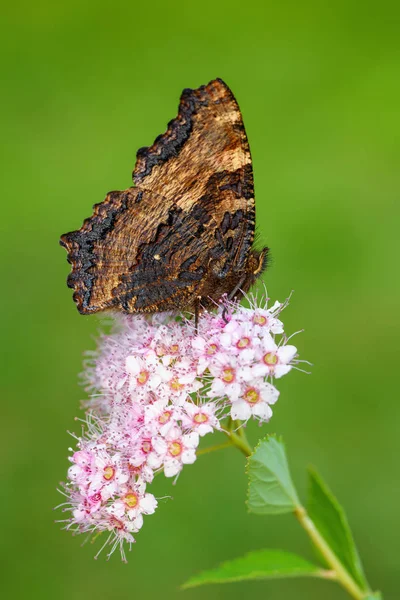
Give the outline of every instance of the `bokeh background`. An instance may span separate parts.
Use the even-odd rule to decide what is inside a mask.
[[[263,429],[283,434],[288,447],[293,476],[303,495],[306,491],[305,465],[315,464],[346,507],[372,587],[384,590],[385,600],[399,597],[399,458],[398,342],[399,338],[398,217],[400,140],[399,11],[397,3],[350,0],[333,2],[211,1],[192,2],[48,1],[10,3],[3,12],[0,38],[3,88],[1,96],[0,128],[3,144],[1,162],[2,323],[3,413],[0,421],[2,453],[2,597],[50,600],[123,599],[131,597],[233,600],[254,595],[273,600],[345,599],[344,593],[333,584],[309,580],[236,584],[181,592],[178,586],[194,573],[252,549],[274,547],[293,550],[312,558],[307,539],[292,517],[261,518],[247,514],[244,505],[246,485],[243,457],[233,450],[204,456],[183,472],[176,487],[161,477],[155,484],[156,495],[174,495],[146,522],[127,565],[121,564],[117,553],[110,562],[92,560],[96,548],[60,530],[51,508],[61,501],[55,487],[65,477],[67,448],[73,443],[66,430],[78,430],[79,404],[84,395],[77,382],[84,350],[92,348],[99,323],[96,317],[81,317],[64,282],[69,269],[58,235],[77,227],[109,190],[128,188],[137,148],[150,144],[175,115],[181,89],[195,87],[219,76],[231,86],[241,106],[254,160],[259,238],[272,248],[273,264],[264,277],[271,297],[281,299],[296,290],[285,318],[288,331],[306,328],[296,340],[302,357],[315,363],[311,377],[294,372],[280,382],[281,396],[271,423]],[[262,432],[251,426],[250,437],[254,443]]]

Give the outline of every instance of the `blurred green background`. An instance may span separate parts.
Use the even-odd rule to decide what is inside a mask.
[[[302,356],[315,363],[311,377],[294,372],[280,382],[281,396],[271,423],[262,430],[279,432],[286,439],[294,478],[304,495],[306,488],[305,465],[315,463],[346,507],[372,587],[384,590],[385,600],[399,597],[399,419],[398,382],[399,295],[398,263],[400,124],[399,4],[350,1],[325,2],[209,1],[187,3],[83,2],[13,2],[3,13],[0,39],[3,87],[1,96],[2,178],[2,345],[5,388],[1,432],[3,464],[1,585],[7,598],[83,600],[89,598],[237,599],[254,595],[273,600],[339,600],[346,595],[333,584],[314,581],[246,583],[181,592],[177,587],[194,573],[252,549],[271,547],[290,549],[312,558],[306,537],[291,517],[262,518],[246,514],[244,459],[233,450],[205,456],[183,472],[175,488],[162,477],[154,484],[156,496],[173,495],[145,524],[126,567],[116,554],[109,563],[92,560],[96,549],[54,526],[52,507],[61,501],[55,487],[65,477],[67,448],[73,443],[66,430],[80,431],[74,420],[84,395],[77,382],[83,351],[93,347],[99,320],[78,315],[64,281],[69,271],[65,251],[58,246],[59,234],[77,228],[109,190],[128,188],[137,148],[150,144],[175,115],[181,89],[197,86],[219,75],[231,86],[241,106],[254,160],[259,239],[272,247],[273,263],[265,277],[271,297],[283,300],[293,288],[296,292],[284,319],[288,330],[307,329],[296,341]],[[249,434],[254,443],[262,432],[253,426]]]

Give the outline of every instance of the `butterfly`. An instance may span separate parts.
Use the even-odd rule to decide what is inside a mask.
[[[111,309],[128,313],[148,313],[177,310],[182,311],[213,307],[225,294],[230,298],[239,297],[247,291],[267,266],[268,247],[258,251],[253,248],[255,229],[255,205],[251,154],[239,107],[229,87],[220,79],[216,79],[197,89],[185,89],[181,96],[177,117],[170,122],[165,133],[157,137],[152,146],[139,149],[133,175],[134,186],[122,191],[110,191],[103,202],[95,205],[93,215],[84,221],[81,229],[62,235],[60,242],[68,251],[68,262],[73,266],[66,283],[74,290],[73,298],[80,313],[88,314]]]

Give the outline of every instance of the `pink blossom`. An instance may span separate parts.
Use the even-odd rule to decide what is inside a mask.
[[[272,415],[272,411],[270,405],[275,403],[279,396],[278,390],[271,384],[262,380],[258,380],[245,388],[240,398],[236,401],[232,403],[231,412],[231,418],[247,421],[251,416],[257,417],[262,421],[269,421]]]
[[[158,434],[165,436],[171,427],[175,427],[178,422],[182,420],[182,408],[175,405],[168,405],[166,406],[164,401],[160,400],[145,407],[145,423],[154,436]]]
[[[159,437],[154,440],[154,448],[155,452],[162,460],[164,468],[164,473],[166,477],[172,477],[178,474],[182,469],[184,464],[191,464],[195,462],[196,458],[196,449],[199,443],[199,435],[196,431],[189,434],[183,434],[179,427],[174,427],[169,430],[165,438]]]
[[[216,403],[210,401],[202,404],[196,404],[193,402],[186,402],[183,408],[182,424],[185,429],[195,431],[202,437],[208,433],[212,433],[214,429],[217,430],[221,429],[218,418],[215,416],[218,408]]]
[[[119,498],[106,508],[107,513],[114,516],[123,522],[128,520],[132,522],[133,530],[131,526],[128,530],[136,532],[143,526],[143,515],[153,514],[157,507],[157,501],[153,495],[145,492],[146,487],[144,482],[138,482],[130,486],[125,486]]]
[[[261,347],[258,349],[257,356],[259,362],[253,373],[257,376],[268,376],[279,378],[288,373],[293,368],[291,363],[297,353],[297,348],[292,345],[285,345],[284,343],[280,346],[277,345],[274,339],[271,335],[265,335],[263,338]]]
[[[153,514],[157,507],[157,499],[145,489],[152,481],[156,472],[163,472],[166,477],[176,477],[185,465],[194,463],[200,438],[217,430],[224,430],[223,420],[229,417],[236,421],[235,427],[253,417],[263,423],[272,417],[272,406],[280,395],[273,382],[289,372],[296,363],[297,348],[287,343],[280,315],[287,304],[276,303],[269,309],[267,299],[260,302],[250,296],[250,309],[224,299],[217,313],[202,312],[196,332],[192,322],[168,312],[152,315],[116,315],[113,332],[100,337],[98,350],[87,357],[84,377],[86,388],[92,395],[86,405],[88,410],[85,430],[69,460],[68,482],[64,487],[65,503],[61,508],[70,515],[64,520],[65,528],[78,532],[106,532],[104,547],[108,547],[108,557],[118,547],[125,561],[124,543],[130,545],[135,541],[133,535],[142,528],[144,516]]]

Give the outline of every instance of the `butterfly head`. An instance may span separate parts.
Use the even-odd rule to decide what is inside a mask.
[[[265,247],[260,251],[253,250],[250,254],[248,264],[249,270],[251,270],[253,277],[256,279],[264,272],[267,267],[268,263],[268,258],[269,248]]]
[[[250,253],[246,265],[244,277],[244,282],[241,288],[246,293],[250,288],[266,269],[268,264],[268,258],[269,248],[265,247],[261,251],[253,250]]]

